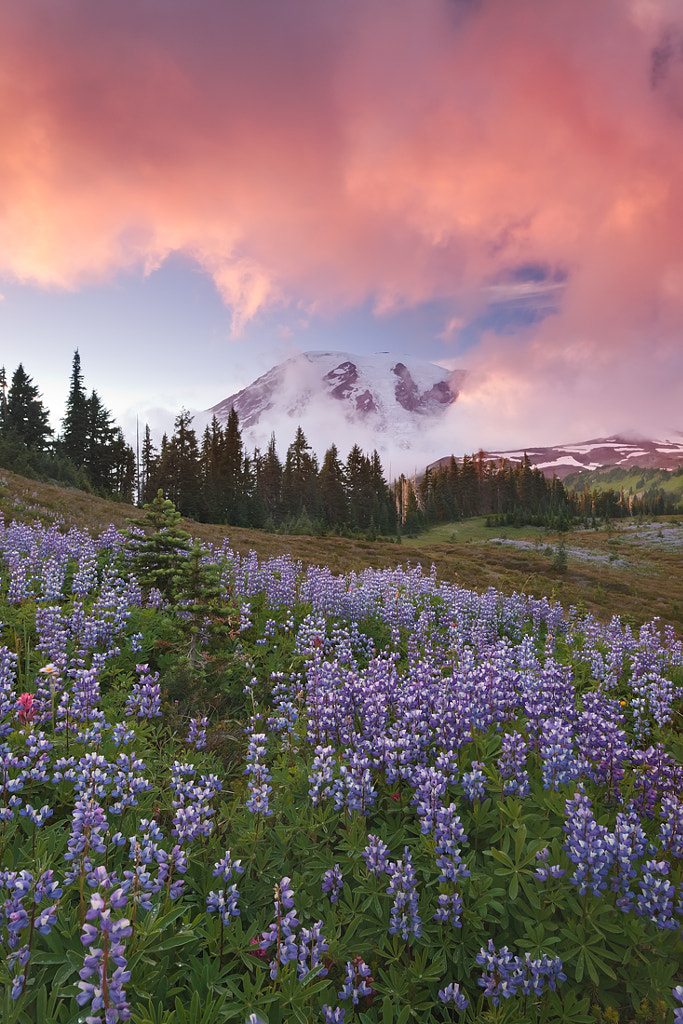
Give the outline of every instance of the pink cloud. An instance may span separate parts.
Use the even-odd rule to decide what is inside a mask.
[[[598,4],[561,0],[483,0],[479,4],[441,0],[349,0],[341,6],[312,0],[184,3],[150,0],[132,5],[94,5],[88,0],[54,0],[29,5],[7,4],[0,12],[0,112],[3,142],[0,154],[0,273],[39,285],[74,288],[136,266],[152,269],[178,249],[194,255],[233,312],[234,334],[262,308],[292,303],[305,310],[331,312],[372,298],[378,315],[440,297],[454,303],[442,333],[446,353],[459,334],[458,326],[486,306],[502,273],[521,263],[540,261],[568,272],[557,315],[547,318],[521,350],[491,336],[471,358],[482,396],[523,374],[575,383],[575,395],[590,395],[590,372],[607,373],[616,354],[627,367],[646,350],[651,361],[650,386],[655,387],[676,360],[683,301],[683,28],[676,26],[679,5],[665,0],[603,0]]]

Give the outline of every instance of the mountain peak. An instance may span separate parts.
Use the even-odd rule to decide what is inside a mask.
[[[335,439],[334,430],[347,425],[350,434],[357,429],[368,431],[377,448],[391,447],[410,448],[418,433],[441,416],[447,407],[456,401],[464,372],[448,370],[433,363],[382,353],[363,355],[334,351],[308,351],[292,357],[273,367],[247,387],[216,404],[208,412],[222,422],[226,421],[231,408],[235,408],[243,431],[253,440],[262,441],[274,429],[285,429],[290,436],[298,424],[308,433],[318,436],[323,428],[329,436],[327,443]]]

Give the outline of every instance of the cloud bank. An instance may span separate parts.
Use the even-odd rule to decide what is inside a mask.
[[[445,304],[443,357],[471,370],[461,401],[461,427],[496,445],[522,443],[537,417],[552,432],[609,430],[646,421],[660,433],[680,428],[681,330],[683,307],[683,20],[675,0],[405,0],[351,0],[339,5],[313,0],[198,0],[138,0],[130,5],[94,4],[89,0],[13,0],[0,10],[0,275],[43,287],[78,288],[134,267],[154,269],[172,252],[188,252],[210,276],[231,312],[234,337],[265,310],[327,315],[371,300],[377,317],[436,300]],[[485,325],[463,356],[463,324]],[[511,316],[512,329],[486,326],[492,309]]]

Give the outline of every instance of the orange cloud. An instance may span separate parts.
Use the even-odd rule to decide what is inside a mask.
[[[334,310],[373,298],[378,315],[440,297],[453,299],[443,338],[458,338],[457,324],[486,306],[503,271],[536,260],[568,271],[559,312],[542,323],[526,351],[527,365],[558,367],[571,376],[573,360],[650,347],[665,354],[680,325],[683,308],[683,29],[675,23],[679,5],[661,0],[480,0],[380,0],[325,4],[315,0],[165,1],[98,6],[87,0],[5,4],[0,13],[0,274],[39,285],[75,288],[132,267],[155,268],[173,251],[189,252],[205,269],[233,314],[234,334],[263,307],[294,302],[302,309]],[[518,356],[491,337],[474,358],[489,375],[501,359],[513,374]]]

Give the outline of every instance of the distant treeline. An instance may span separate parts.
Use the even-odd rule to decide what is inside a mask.
[[[679,493],[666,491],[661,487],[644,485],[648,476],[667,472],[633,469],[634,480],[644,488],[641,492],[612,487],[583,485],[581,490],[572,489],[556,477],[546,478],[541,470],[532,466],[527,456],[514,464],[506,460],[489,460],[481,453],[456,460],[452,455],[448,464],[427,469],[417,486],[417,527],[478,515],[486,515],[490,525],[535,525],[562,530],[571,524],[644,515],[683,514]],[[680,476],[683,491],[683,468],[669,475]]]
[[[590,471],[582,471],[566,477],[564,483],[568,490],[581,496],[583,506],[587,502],[583,496],[588,493],[601,510],[602,516],[608,518],[630,516],[683,514],[683,465],[673,470],[632,466],[628,468],[615,467]]]
[[[4,368],[0,368],[0,465],[23,475],[49,479],[130,502],[149,503],[160,489],[184,516],[202,521],[284,532],[358,534],[370,537],[417,533],[434,524],[484,515],[490,525],[537,525],[563,531],[573,523],[632,516],[682,513],[683,470],[612,470],[599,476],[579,474],[563,483],[555,477],[549,479],[528,461],[487,460],[482,452],[427,468],[421,477],[387,483],[377,450],[368,456],[355,444],[344,461],[334,443],[327,449],[321,464],[299,426],[282,462],[279,458],[274,433],[266,450],[246,453],[237,414],[233,408],[224,427],[215,417],[199,439],[192,425],[192,416],[183,409],[175,419],[173,436],[164,435],[157,450],[146,425],[138,457],[95,391],[85,392],[78,350],[74,353],[67,404],[60,434],[55,437],[37,387],[20,363],[8,383]]]
[[[405,501],[407,532],[413,530],[413,516],[417,517],[418,526],[452,521],[473,516],[487,516],[491,525],[505,524],[516,525],[532,524],[560,529],[567,529],[575,512],[569,495],[559,479],[548,480],[539,468],[533,468],[527,456],[519,464],[506,460],[488,461],[481,452],[458,461],[452,455],[448,463],[427,469],[417,485],[415,513],[409,488]]]
[[[265,452],[256,449],[251,456],[245,452],[237,413],[232,409],[224,428],[215,416],[198,441],[190,414],[183,410],[175,420],[173,436],[163,436],[159,450],[153,444],[149,427],[145,428],[140,457],[140,490],[142,503],[150,502],[160,488],[183,515],[203,521],[297,533],[344,532],[390,535],[397,531],[397,508],[394,494],[387,484],[377,451],[368,456],[355,444],[344,462],[334,444],[327,450],[321,465],[299,426],[282,462],[278,455],[274,433]]]

